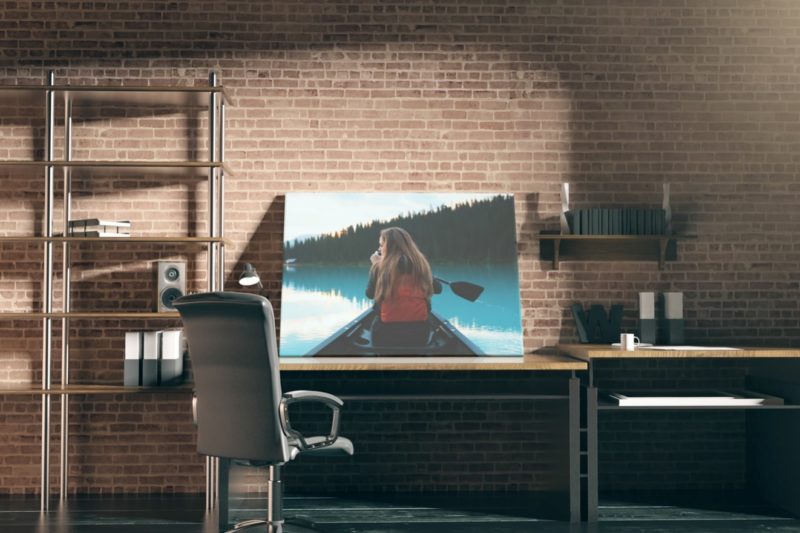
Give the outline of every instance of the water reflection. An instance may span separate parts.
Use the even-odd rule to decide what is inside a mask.
[[[302,356],[371,306],[373,302],[364,296],[369,270],[368,266],[326,266],[296,265],[284,268],[283,277],[280,352],[282,356]],[[522,353],[522,336],[520,314],[518,274],[515,264],[489,265],[432,265],[435,276],[450,281],[469,281],[483,286],[485,290],[476,302],[470,302],[457,296],[445,285],[442,294],[432,297],[433,310],[449,321],[488,355],[518,355]]]

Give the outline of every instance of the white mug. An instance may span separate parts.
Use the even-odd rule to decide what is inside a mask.
[[[622,350],[631,351],[635,350],[640,344],[639,338],[630,333],[624,333],[620,335],[620,343]]]

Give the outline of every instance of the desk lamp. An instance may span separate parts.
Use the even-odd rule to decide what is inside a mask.
[[[239,278],[239,284],[242,286],[248,287],[256,285],[261,289],[264,289],[259,276],[253,265],[249,263],[244,263],[244,270]]]

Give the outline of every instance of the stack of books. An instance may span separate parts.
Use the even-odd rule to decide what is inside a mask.
[[[71,220],[69,223],[68,232],[69,236],[82,237],[130,237],[130,233],[131,221],[121,221],[105,220],[93,218],[89,219]]]

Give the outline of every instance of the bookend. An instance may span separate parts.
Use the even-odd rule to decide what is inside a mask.
[[[604,344],[611,344],[619,341],[623,311],[623,305],[619,304],[612,305],[607,315],[604,305],[596,304],[591,305],[587,316],[581,304],[576,303],[571,306],[579,338],[581,343]]]

